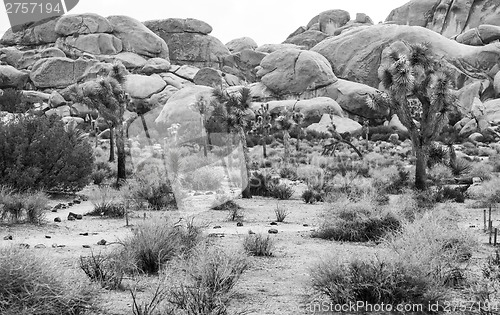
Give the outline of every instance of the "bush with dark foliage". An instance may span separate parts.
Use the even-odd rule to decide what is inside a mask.
[[[250,181],[250,188],[252,195],[259,196],[267,197],[271,196],[273,187],[279,184],[279,178],[273,178],[271,175],[256,171],[257,172],[253,172],[252,177]]]
[[[84,134],[79,129],[65,128],[64,123],[57,117],[44,117],[24,116],[8,123],[0,123],[0,185],[6,185],[18,190],[44,189],[49,190],[67,190],[76,191],[81,189],[89,183],[89,178],[93,168],[93,157],[92,148]]]

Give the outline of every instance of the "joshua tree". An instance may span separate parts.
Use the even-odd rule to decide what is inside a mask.
[[[456,98],[452,95],[450,76],[437,60],[431,56],[429,44],[409,44],[409,53],[405,55],[394,51],[390,55],[392,63],[381,72],[381,79],[385,91],[369,98],[368,102],[371,107],[375,108],[379,106],[388,107],[397,114],[404,126],[409,130],[416,158],[416,170],[415,185],[417,189],[425,190],[427,186],[427,176],[426,172],[428,153],[433,140],[438,137],[442,129],[448,122],[448,114],[454,105]]]
[[[284,154],[283,161],[286,167],[288,165],[290,156],[290,137],[289,132],[293,126],[294,124],[291,113],[290,111],[286,111],[286,112],[277,118],[276,121],[278,128],[282,130],[283,132],[283,136]]]
[[[253,122],[252,131],[262,136],[261,141],[263,148],[263,157],[267,159],[267,151],[266,142],[270,132],[271,128],[272,128],[273,118],[269,110],[269,104],[261,104],[261,107],[257,110],[256,115],[255,121]]]
[[[277,127],[283,131],[284,156],[283,162],[284,161],[285,166],[287,166],[289,162],[290,154],[290,132],[297,124],[297,122],[302,120],[301,116],[302,114],[291,110],[287,110],[276,119]]]
[[[125,165],[126,161],[125,146],[124,120],[123,116],[126,108],[130,100],[124,89],[123,85],[126,79],[124,74],[125,70],[124,66],[120,63],[115,63],[107,77],[100,78],[77,85],[73,86],[73,95],[76,100],[98,110],[99,114],[105,119],[111,123],[111,129],[115,128],[115,133],[117,152],[117,184],[120,185],[122,181],[126,180],[126,174]]]
[[[296,150],[298,153],[300,146],[300,140],[303,133],[302,123],[303,123],[305,117],[303,116],[305,115],[297,111],[294,111],[292,118],[295,124],[295,126],[297,129],[297,133]]]
[[[197,111],[200,115],[200,121],[202,129],[203,147],[204,151],[204,155],[206,158],[208,154],[207,149],[208,145],[207,140],[208,142],[208,135],[205,133],[208,133],[206,129],[206,124],[207,114],[209,114],[210,107],[209,105],[209,101],[207,100],[202,96],[200,96],[196,101],[195,103],[191,105],[192,110]]]
[[[217,121],[224,127],[228,134],[234,133],[238,135],[239,142],[241,143],[243,149],[244,165],[240,166],[242,182],[244,186],[242,193],[242,198],[251,198],[250,185],[250,163],[246,141],[245,127],[249,124],[249,117],[248,112],[250,108],[251,93],[249,89],[245,87],[241,88],[238,92],[233,93],[229,93],[221,87],[216,87],[214,90],[211,104],[213,108],[211,119]]]

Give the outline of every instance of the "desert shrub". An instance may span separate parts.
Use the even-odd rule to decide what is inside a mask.
[[[306,165],[298,168],[296,172],[297,174],[297,178],[303,181],[308,184],[308,183],[315,182],[322,180],[322,179],[324,175],[324,171],[319,166],[311,165]],[[315,162],[320,163],[320,162],[316,160]],[[326,164],[323,165],[326,166]]]
[[[160,210],[171,207],[177,207],[177,202],[170,181],[165,173],[161,174],[158,169],[154,168],[148,172],[144,171],[136,174],[135,182],[130,185],[131,197],[138,203],[146,202],[149,207],[154,210]]]
[[[120,200],[120,196],[119,192],[115,190],[108,186],[103,186],[105,187],[100,187],[96,190],[92,191],[89,197],[94,209],[86,214],[93,216],[102,216],[114,218],[119,218],[124,217],[125,213],[125,208],[122,201]]]
[[[372,179],[359,176],[357,172],[348,172],[345,176],[338,174],[326,180],[322,183],[322,188],[316,190],[324,192],[325,200],[335,200],[339,196],[345,196],[352,201],[356,201],[361,199],[365,196],[376,194],[376,190]]]
[[[212,210],[225,210],[242,209],[231,197],[225,194],[217,194],[215,199],[211,207]]]
[[[120,264],[116,261],[115,257],[111,255],[95,254],[92,251],[90,256],[80,256],[79,266],[91,281],[100,284],[103,288],[112,290],[120,288],[123,278],[123,271],[119,269]]]
[[[276,206],[275,210],[276,222],[284,222],[289,213],[286,208],[280,206],[279,203]]]
[[[388,209],[374,206],[370,200],[366,199],[355,203],[347,201],[341,201],[331,205],[331,209],[324,216],[323,222],[317,231],[313,233],[313,237],[338,241],[364,242],[371,241],[378,241],[388,233],[395,231],[401,228],[401,222],[397,215]]]
[[[204,155],[191,155],[187,156],[181,156],[182,158],[182,164],[183,164],[181,168],[183,171],[188,171],[200,169],[213,164],[219,160],[217,157],[210,155],[207,157],[202,156]]]
[[[326,134],[328,133],[321,132],[314,130],[308,130],[310,129],[306,130],[305,138],[307,141],[311,141],[316,140],[326,139],[330,138],[330,135]]]
[[[319,202],[323,201],[323,195],[319,192],[310,188],[308,188],[302,193],[301,197],[307,205],[308,204],[314,204],[315,202]]]
[[[214,191],[218,189],[222,186],[222,181],[224,180],[224,176],[221,170],[216,168],[210,167],[203,167],[193,171],[186,175],[184,179],[184,183],[189,187],[190,187],[194,190],[209,190]]]
[[[339,156],[339,157],[335,159],[334,163],[330,163],[327,167],[326,170],[331,173],[340,175],[345,176],[349,173],[354,173],[358,176],[365,177],[369,176],[370,169],[370,165],[363,161],[351,161],[353,160],[343,158]]]
[[[272,251],[274,247],[274,242],[269,235],[257,234],[250,234],[245,237],[243,244],[243,247],[246,252],[251,255],[256,256],[273,256]]]
[[[500,177],[495,177],[491,179],[484,182],[479,186],[472,186],[468,191],[468,195],[472,198],[478,200],[487,205],[495,204],[500,202]]]
[[[407,139],[409,139],[409,133],[407,132],[400,131],[392,127],[386,126],[375,126],[373,127],[369,127],[368,130],[368,136],[370,140],[375,141],[388,141],[389,137],[393,134],[398,134],[400,140],[403,141]],[[364,129],[361,135],[364,140],[366,137],[366,129]]]
[[[402,261],[418,265],[428,272],[429,276],[434,278],[442,285],[447,285],[454,282],[457,270],[460,271],[462,267],[462,263],[469,260],[475,247],[478,243],[472,236],[458,227],[456,221],[457,214],[449,207],[426,212],[423,215],[412,222],[405,223],[402,229],[388,236],[384,242],[384,246],[394,251]]]
[[[280,200],[289,200],[295,192],[292,186],[288,185],[289,184],[281,183],[283,184],[274,185],[271,187],[270,194],[271,197],[276,198]]]
[[[243,273],[248,269],[248,265],[246,257],[242,254],[238,253],[227,253],[219,248],[202,246],[195,251],[186,262],[181,262],[179,268],[175,268],[172,272],[174,272],[177,280],[169,292],[168,299],[175,309],[179,310],[185,314],[213,314],[224,315],[228,314],[228,306],[234,295],[234,288]]]
[[[92,171],[93,159],[92,149],[87,139],[80,130],[65,127],[64,123],[57,117],[45,117],[23,116],[17,120],[7,123],[0,123],[0,175],[0,185],[7,185],[17,190],[67,190],[76,191],[81,189],[89,183],[90,175]]]
[[[297,178],[297,173],[295,168],[291,167],[284,167],[280,169],[280,177],[286,179],[292,180],[296,180]]]
[[[252,195],[258,196],[269,197],[271,193],[273,187],[279,184],[279,178],[274,178],[269,173],[254,171],[250,180],[250,187]]]
[[[5,88],[0,96],[0,111],[5,111],[11,113],[24,113],[28,111],[28,110],[32,108],[31,104],[30,104],[23,100],[24,99],[22,91],[14,88]]]
[[[494,168],[492,165],[485,163],[482,162],[478,163],[473,163],[470,169],[469,174],[471,177],[478,177],[482,179],[483,180],[487,180],[491,179]]]
[[[18,223],[27,222],[33,224],[40,224],[45,218],[49,199],[43,192],[29,192],[17,193],[9,188],[0,186],[0,221],[6,221],[12,223]]]
[[[453,175],[449,167],[443,164],[434,164],[430,169],[428,173],[429,178],[435,182],[436,184],[440,184],[444,182],[444,181],[453,177]]]
[[[175,256],[185,254],[196,246],[201,240],[201,229],[191,224],[186,227],[180,226],[176,226],[170,222],[153,221],[151,222],[146,222],[140,225],[133,230],[133,235],[123,241],[124,247],[122,251],[122,257],[126,261],[125,265],[127,269],[131,267],[136,270],[150,274],[154,274],[161,270],[166,263],[172,260]]]
[[[396,261],[384,258],[363,260],[355,258],[345,264],[337,260],[328,260],[314,266],[311,271],[313,289],[328,298],[332,303],[343,304],[355,301],[363,301],[369,304],[388,304],[395,305],[401,303],[412,303],[426,305],[440,301],[443,295],[432,278],[428,277],[425,270],[416,266],[408,265],[401,261]],[[370,308],[364,311],[371,312]]]
[[[7,315],[79,315],[87,314],[91,305],[93,296],[90,290],[73,279],[65,276],[54,262],[31,251],[9,247],[11,248],[0,248],[0,313]]]
[[[108,176],[108,174],[103,170],[94,170],[91,175],[91,179],[93,184],[97,185],[101,185]]]
[[[493,255],[489,255],[487,259],[486,258],[486,262],[482,268],[482,273],[484,278],[487,279],[500,283],[500,250],[496,250]]]
[[[370,171],[370,175],[373,180],[373,184],[378,191],[387,193],[398,194],[402,192],[409,184],[409,172],[400,166],[390,166],[378,168],[372,168]]]
[[[450,200],[454,201],[458,203],[463,203],[465,202],[465,198],[464,194],[460,189],[456,188],[452,188],[448,186],[447,186],[440,188],[436,193],[436,200],[439,202],[444,202]]]

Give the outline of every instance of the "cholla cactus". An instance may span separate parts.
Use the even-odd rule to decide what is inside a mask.
[[[451,91],[451,81],[450,76],[440,63],[431,56],[429,44],[408,44],[410,50],[408,55],[402,55],[396,52],[391,53],[392,64],[383,69],[380,76],[385,91],[368,98],[368,105],[373,108],[382,107],[388,107],[397,114],[403,125],[409,130],[417,160],[415,184],[418,189],[426,189],[426,183],[427,179],[426,172],[428,152],[433,140],[438,136],[442,129],[448,122],[448,114],[450,110],[456,103],[456,98]]]

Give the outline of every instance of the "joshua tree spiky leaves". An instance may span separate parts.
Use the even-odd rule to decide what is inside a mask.
[[[246,140],[246,136],[245,127],[247,127],[250,121],[248,113],[250,109],[251,94],[250,89],[243,87],[237,92],[229,93],[224,89],[220,87],[216,87],[213,92],[211,104],[213,108],[211,118],[219,122],[229,134],[234,133],[238,135],[239,142],[241,143],[243,150],[244,163],[240,167],[243,188],[242,195],[243,198],[251,198],[250,185],[250,162]]]
[[[451,91],[451,81],[450,76],[437,60],[432,57],[429,44],[408,44],[409,54],[400,54],[394,51],[390,55],[392,63],[383,69],[380,76],[385,92],[369,97],[368,103],[372,108],[383,107],[388,107],[397,114],[402,123],[409,130],[416,158],[416,168],[415,187],[422,190],[426,189],[427,176],[426,172],[428,152],[433,140],[437,137],[442,129],[448,122],[448,114],[457,101]]]
[[[253,122],[252,131],[262,136],[261,141],[263,148],[263,157],[267,159],[267,151],[266,142],[272,127],[273,117],[270,112],[268,103],[260,105],[262,106],[257,110],[255,119]]]
[[[115,63],[107,76],[83,83],[72,87],[72,94],[75,100],[97,110],[102,117],[111,123],[111,127],[115,129],[117,153],[117,184],[119,185],[122,181],[126,180],[126,174],[125,165],[126,161],[124,123],[123,118],[126,107],[130,100],[128,95],[124,89],[124,84],[126,80],[125,73],[125,67],[120,63]]]

